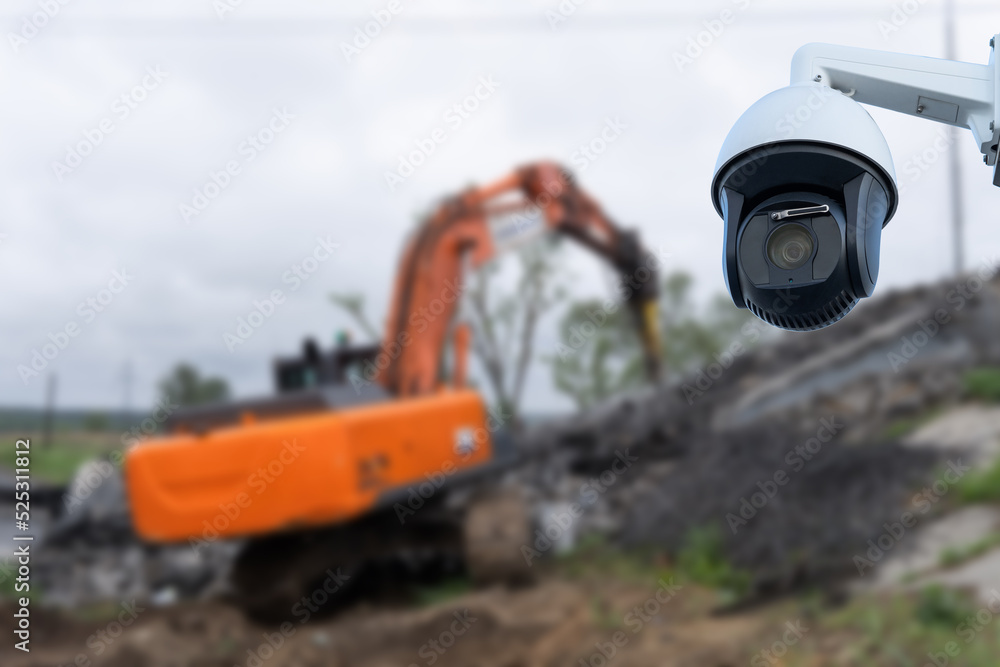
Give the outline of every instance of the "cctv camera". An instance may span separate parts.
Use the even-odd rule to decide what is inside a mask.
[[[895,211],[898,196],[890,150],[880,130],[869,114],[850,97],[817,83],[792,85],[762,98],[741,117],[725,141],[718,161],[713,186],[714,205],[725,221],[724,270],[729,292],[738,307],[750,309],[756,316],[774,326],[797,331],[821,329],[843,318],[862,298],[872,295],[878,274],[881,231]]]
[[[994,55],[998,34],[989,42],[992,50],[989,62],[983,65],[826,44],[809,44],[799,49],[792,62],[792,85],[762,98],[740,118],[723,145],[711,189],[715,207],[725,221],[724,268],[726,283],[735,304],[777,327],[799,331],[818,330],[843,318],[860,299],[872,295],[878,275],[881,230],[895,212],[898,196],[891,155],[880,129],[860,104],[867,104],[970,130],[987,165],[994,167],[993,183],[1000,187],[1000,72]]]

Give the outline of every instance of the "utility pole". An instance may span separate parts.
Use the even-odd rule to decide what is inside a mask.
[[[123,385],[123,399],[122,428],[127,431],[129,427],[130,416],[131,398],[133,379],[133,375],[132,366],[130,361],[126,361],[124,365],[122,377]]]
[[[952,227],[953,259],[953,267],[955,274],[961,274],[965,267],[964,238],[965,213],[964,198],[962,189],[963,177],[958,144],[960,137],[958,128],[949,127],[950,139],[948,153],[950,192],[950,212]],[[956,45],[956,11],[955,0],[945,0],[945,57],[949,60],[957,60]]]
[[[51,449],[54,422],[55,408],[55,400],[57,384],[57,378],[54,373],[50,373],[47,378],[45,404],[43,413],[42,428],[42,449]]]

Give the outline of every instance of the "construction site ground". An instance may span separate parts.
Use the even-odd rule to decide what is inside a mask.
[[[992,665],[1000,651],[1000,623],[984,622],[982,610],[1000,611],[1000,599],[945,590],[863,592],[851,598],[814,590],[747,607],[729,606],[726,593],[688,582],[667,565],[636,556],[616,555],[601,557],[572,557],[548,564],[537,583],[517,589],[498,587],[474,591],[460,581],[442,580],[427,585],[399,584],[403,589],[329,606],[306,619],[301,614],[283,623],[254,623],[225,601],[190,602],[162,608],[135,606],[130,602],[68,612],[34,609],[32,652],[26,655],[5,645],[0,651],[0,664],[10,667],[96,666],[101,667],[262,667],[409,667],[427,665],[446,667],[552,667],[620,665],[624,667],[726,667],[740,665],[922,665],[952,642],[965,654],[951,665]],[[978,614],[969,643],[957,626]]]
[[[222,596],[157,605],[128,599],[63,611],[32,603],[32,651],[27,655],[6,642],[0,648],[0,666],[9,667],[415,667],[435,665],[443,667],[680,667],[790,666],[942,664],[993,667],[1000,652],[1000,551],[1000,509],[993,503],[956,505],[922,523],[865,576],[808,585],[744,603],[727,588],[725,575],[707,583],[698,563],[670,562],[662,551],[626,550],[606,542],[580,543],[573,552],[535,563],[536,581],[518,588],[498,587],[476,589],[454,563],[414,572],[385,564],[360,575],[354,586],[332,594],[312,612],[301,607],[284,622],[254,622]],[[966,439],[964,451],[988,466],[1000,428],[1000,409],[965,404],[931,419],[904,439],[907,447],[953,448]],[[9,618],[15,607],[0,601],[0,614]]]

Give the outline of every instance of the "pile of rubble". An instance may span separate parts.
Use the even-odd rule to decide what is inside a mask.
[[[524,443],[527,452],[545,452],[554,443],[581,452],[581,458],[597,458],[618,446],[639,446],[666,456],[679,454],[697,445],[707,433],[741,429],[758,424],[806,425],[832,413],[852,423],[851,440],[880,437],[888,423],[962,400],[962,377],[970,369],[1000,364],[1000,278],[984,281],[974,275],[933,286],[893,292],[866,301],[837,325],[809,333],[780,333],[755,320],[741,335],[739,353],[726,355],[690,377],[614,399],[583,414],[547,422],[533,429]]]
[[[973,275],[935,286],[891,293],[869,301],[837,325],[817,332],[782,334],[748,352],[722,358],[701,372],[669,385],[620,398],[583,415],[538,426],[527,441],[528,452],[543,452],[557,442],[556,451],[572,452],[568,466],[575,483],[550,488],[573,488],[625,448],[644,459],[635,476],[609,489],[581,522],[582,531],[599,531],[625,544],[654,544],[677,554],[695,530],[715,529],[730,563],[751,573],[758,590],[780,589],[856,571],[853,558],[912,506],[913,495],[932,481],[943,462],[935,448],[913,448],[887,441],[894,425],[914,422],[964,400],[963,377],[970,369],[1000,365],[1000,280]]]
[[[889,524],[899,523],[915,492],[933,482],[941,460],[936,450],[908,448],[894,443],[857,446],[845,445],[836,440],[837,418],[825,419],[817,431],[806,433],[778,427],[764,427],[710,436],[671,470],[643,478],[640,491],[617,500],[624,509],[621,537],[628,544],[653,544],[678,554],[698,531],[709,531],[719,539],[724,557],[735,569],[751,574],[754,591],[761,594],[829,580],[857,572],[855,556],[866,554],[869,540],[878,538]]]
[[[136,599],[167,603],[183,598],[220,590],[239,545],[232,542],[216,542],[194,549],[186,544],[162,546],[144,544],[137,537],[132,528],[123,480],[119,471],[106,462],[93,461],[80,467],[66,491],[67,497],[82,499],[52,519],[33,563],[33,576],[40,589],[45,591],[46,604],[70,608],[98,601],[114,599]],[[89,481],[95,476],[102,478],[100,485]],[[86,494],[76,487],[87,488]]]

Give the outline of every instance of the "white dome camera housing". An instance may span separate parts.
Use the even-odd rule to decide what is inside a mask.
[[[725,221],[724,269],[727,286],[735,303],[773,325],[792,330],[814,330],[838,321],[861,299],[872,294],[878,276],[881,229],[894,214],[898,197],[890,152],[881,131],[861,103],[971,131],[985,164],[994,168],[993,184],[1000,187],[1000,70],[995,59],[999,33],[990,40],[990,59],[985,65],[852,47],[814,43],[799,48],[792,61],[791,86],[764,97],[741,117],[723,145],[711,188],[714,204]],[[961,239],[956,235],[956,266],[961,266]]]
[[[800,331],[817,330],[840,320],[863,298],[872,295],[878,275],[881,230],[895,212],[898,196],[891,154],[881,130],[864,108],[845,94],[818,83],[801,83],[776,91],[757,102],[738,120],[722,147],[711,188],[715,207],[725,221],[724,270],[728,289],[737,307],[749,308],[757,317],[779,328]]]

